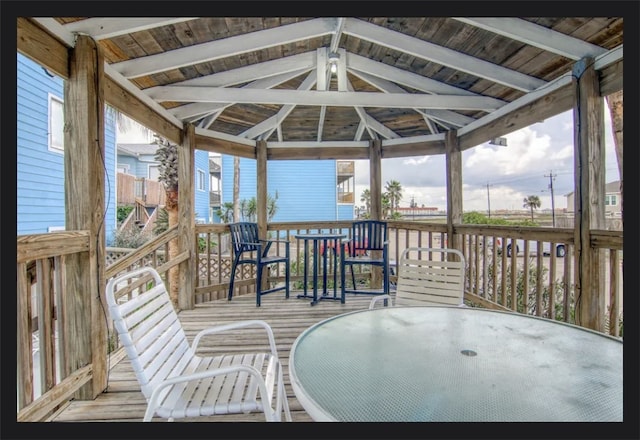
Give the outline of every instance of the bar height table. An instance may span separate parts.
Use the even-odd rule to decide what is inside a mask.
[[[298,234],[293,237],[304,241],[304,294],[297,295],[297,298],[312,298],[310,305],[316,305],[318,301],[327,299],[334,300],[341,300],[344,304],[344,299],[337,296],[337,254],[339,247],[339,241],[347,236],[346,234],[338,233],[311,233],[307,234]],[[334,255],[333,296],[328,296],[327,283],[327,254],[330,250],[329,241],[333,244]],[[308,295],[307,285],[308,281],[309,241],[313,241],[313,295]],[[323,263],[323,288],[322,295],[318,297],[318,264],[319,242],[323,243],[322,261]]]

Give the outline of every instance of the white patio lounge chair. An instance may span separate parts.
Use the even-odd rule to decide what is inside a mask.
[[[398,266],[398,274],[394,304],[399,306],[416,305],[463,306],[465,261],[462,253],[455,249],[410,247],[405,249],[402,254]],[[384,301],[386,305],[392,298],[388,295],[380,295],[372,299],[369,308],[373,309],[378,301]]]
[[[241,321],[204,329],[196,335],[190,346],[163,282],[156,270],[148,267],[135,270],[110,280],[107,285],[106,294],[109,311],[122,344],[129,358],[148,404],[143,421],[149,421],[155,416],[166,418],[170,421],[179,418],[237,413],[263,412],[267,421],[280,421],[283,409],[286,421],[292,421],[284,387],[282,367],[278,357],[272,329],[266,322],[259,320]],[[195,353],[202,337],[229,330],[257,326],[264,328],[269,336],[270,352],[232,355],[200,356]],[[126,295],[117,295],[128,286],[128,291],[137,286],[137,290],[144,290],[125,302]]]

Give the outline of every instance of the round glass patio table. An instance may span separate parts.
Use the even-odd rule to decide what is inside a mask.
[[[474,422],[563,421],[622,421],[623,373],[622,369],[623,343],[619,339],[576,326],[521,314],[462,307],[414,307],[387,307],[348,313],[325,320],[307,329],[295,340],[290,353],[289,365],[292,387],[299,402],[315,421],[360,421],[367,422],[400,421]]]

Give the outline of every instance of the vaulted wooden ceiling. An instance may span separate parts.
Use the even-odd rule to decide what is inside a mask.
[[[177,123],[194,122],[201,132],[241,140],[265,140],[271,143],[357,142],[379,139],[392,144],[411,143],[443,138],[446,131],[457,130],[460,135],[525,105],[570,82],[573,66],[581,59],[591,60],[600,72],[619,63],[621,69],[624,19],[607,17],[518,18],[512,17],[383,17],[369,18],[337,17],[260,17],[90,18],[34,18],[41,25],[65,41],[77,34],[89,34],[103,48],[106,74],[144,100],[151,107]],[[329,68],[335,58],[335,73]]]

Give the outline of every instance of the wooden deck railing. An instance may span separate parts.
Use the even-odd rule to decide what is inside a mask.
[[[92,378],[92,364],[85,365],[62,378],[66,335],[60,322],[65,301],[65,260],[68,255],[92,252],[92,242],[86,230],[21,236],[17,240],[17,254],[18,420],[23,421],[38,421],[71,397]],[[573,290],[575,265],[573,249],[573,230],[469,225],[456,225],[453,231],[460,236],[466,263],[465,299],[470,305],[529,314],[574,323],[575,298]],[[228,226],[223,224],[196,224],[197,270],[194,298],[196,303],[226,297],[231,266]],[[592,231],[591,248],[599,249],[600,267],[605,278],[607,332],[615,336],[622,336],[623,323],[622,284],[623,234],[618,231]],[[116,250],[105,270],[105,279],[141,266],[154,266],[170,288],[168,270],[189,258],[187,250],[169,260],[168,243],[179,236],[175,226],[134,251]],[[291,271],[292,288],[299,288],[304,274],[303,242],[294,238],[297,233],[334,232],[350,233],[351,221],[272,223],[268,225],[268,235],[290,241]],[[390,260],[393,267],[404,249],[410,246],[447,247],[446,225],[415,222],[389,221]],[[238,277],[236,294],[252,293],[256,272],[248,265]],[[564,245],[564,257],[559,257],[554,251],[547,256],[534,250],[548,247],[553,250],[558,243]],[[113,335],[110,345],[112,363],[123,355]],[[284,266],[280,265],[268,275],[271,280],[284,282]],[[523,243],[522,252],[507,254],[505,248],[509,244]],[[328,274],[332,275],[337,269],[329,258]],[[363,270],[356,276],[367,279],[372,275]],[[281,245],[273,250],[280,255],[285,251]],[[36,381],[42,384],[34,390]]]
[[[70,372],[66,377],[62,377],[65,363],[64,356],[65,339],[73,337],[64,333],[62,322],[64,314],[62,310],[66,302],[65,275],[65,258],[70,255],[92,252],[92,244],[88,231],[66,231],[44,234],[25,235],[17,237],[17,421],[32,421],[41,419],[70,397],[92,378],[92,364],[87,365]]]
[[[462,251],[466,261],[466,275],[465,298],[470,304],[500,310],[514,311],[575,324],[575,301],[573,288],[575,266],[573,246],[574,231],[570,229],[506,226],[456,225],[453,231],[461,237]],[[228,228],[224,225],[196,225],[197,236],[200,241],[196,295],[196,303],[226,297],[231,266],[231,260],[228,250],[214,245],[228,239]],[[592,247],[602,249],[601,266],[606,279],[607,333],[620,337],[622,326],[622,233],[617,231],[593,231]],[[448,247],[446,225],[406,221],[389,221],[389,252],[392,269],[404,249],[410,246],[433,247]],[[304,273],[303,243],[293,237],[298,233],[321,232],[350,232],[351,221],[331,221],[325,222],[269,223],[268,230],[271,235],[289,240],[291,248],[291,281],[300,284]],[[252,293],[255,274],[249,265],[238,278],[236,294]],[[269,274],[271,280],[284,281],[284,269],[282,265]],[[331,280],[334,271],[333,262],[329,259],[328,273]],[[370,277],[369,272],[364,271],[358,277]],[[519,252],[506,252],[510,245]],[[537,252],[538,248],[549,252]],[[284,249],[276,249],[281,254]],[[396,276],[392,273],[392,282]]]

